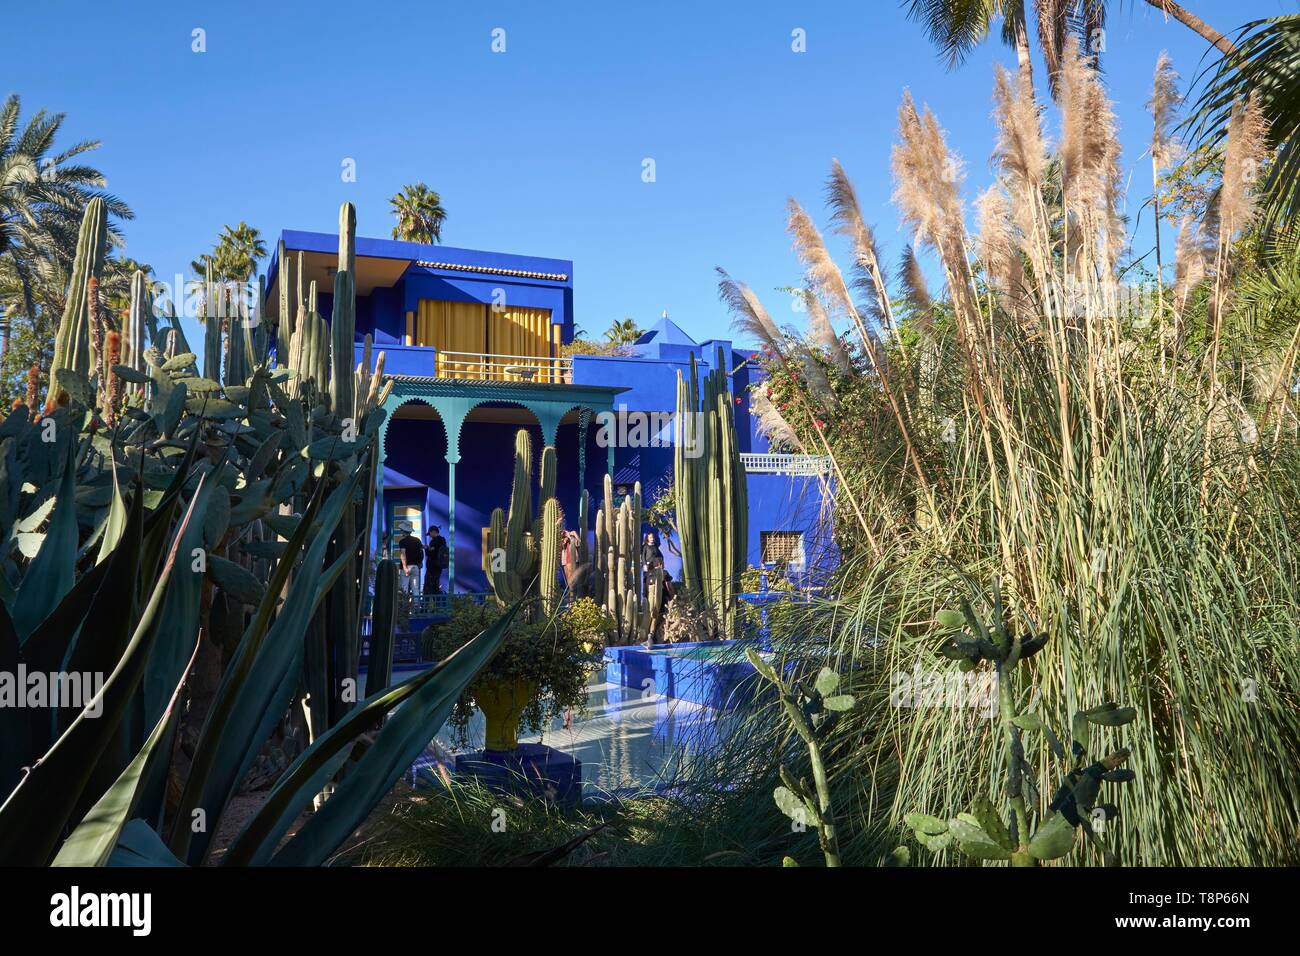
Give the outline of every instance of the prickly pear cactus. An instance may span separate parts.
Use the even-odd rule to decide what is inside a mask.
[[[960,610],[941,610],[935,620],[946,637],[938,652],[967,672],[983,665],[991,667],[996,677],[999,716],[1005,741],[1007,810],[999,811],[984,791],[977,794],[969,811],[946,819],[915,811],[904,819],[919,844],[936,853],[951,847],[976,860],[1006,861],[1015,866],[1029,866],[1066,857],[1078,844],[1077,832],[1100,853],[1105,864],[1114,865],[1115,857],[1102,838],[1109,824],[1119,815],[1116,805],[1097,803],[1103,782],[1124,784],[1134,779],[1133,771],[1123,768],[1130,752],[1123,747],[1098,760],[1087,762],[1093,726],[1119,728],[1137,719],[1136,709],[1109,703],[1074,714],[1071,729],[1072,743],[1068,758],[1059,738],[1038,715],[1018,709],[1015,682],[1016,667],[1039,652],[1047,644],[1048,634],[1019,634],[1007,620],[996,587],[992,599],[992,625],[985,626],[964,598]],[[1054,758],[1069,768],[1046,808],[1035,785],[1033,769],[1026,761],[1023,733],[1041,734]]]

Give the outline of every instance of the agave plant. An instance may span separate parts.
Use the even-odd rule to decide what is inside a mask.
[[[103,210],[92,203],[86,214],[46,408],[19,405],[0,426],[0,537],[0,671],[108,675],[90,701],[0,710],[0,862],[14,865],[199,864],[211,858],[221,817],[286,715],[306,710],[310,743],[280,775],[267,800],[222,857],[224,863],[318,864],[328,859],[427,743],[465,687],[502,641],[513,611],[430,671],[389,687],[396,576],[379,565],[369,671],[363,700],[358,672],[378,429],[382,422],[382,362],[353,369],[351,275],[354,214],[346,203],[341,213],[340,268],[330,332],[290,350],[301,363],[277,367],[273,333],[237,312],[229,322],[208,322],[204,376],[174,320],[146,350],[138,314],[131,323],[126,363],[112,318],[99,313],[95,288],[103,259]],[[291,822],[313,803],[318,807],[308,824],[276,850]],[[309,326],[300,302],[298,330]]]

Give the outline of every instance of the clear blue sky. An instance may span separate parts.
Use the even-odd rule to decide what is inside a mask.
[[[340,201],[355,202],[361,235],[386,236],[393,225],[386,199],[405,183],[422,179],[441,193],[449,214],[443,241],[449,245],[573,259],[577,322],[593,337],[624,315],[651,325],[663,310],[698,338],[726,335],[729,322],[716,297],[715,264],[753,285],[781,321],[790,318],[788,299],[772,289],[798,282],[799,270],[784,232],[784,201],[793,194],[823,223],[822,186],[833,156],[845,163],[891,263],[905,242],[890,200],[889,155],[899,97],[905,87],[934,109],[968,168],[968,198],[988,184],[992,64],[1015,64],[1012,52],[992,41],[951,74],[893,0],[846,3],[524,3],[305,3],[83,2],[8,4],[0,90],[21,93],[26,115],[40,106],[68,113],[63,139],[99,138],[104,146],[90,157],[138,216],[126,226],[128,254],[150,264],[166,280],[212,244],[221,225],[246,219],[273,243],[282,228],[334,231]],[[1167,48],[1185,79],[1197,74],[1207,47],[1198,37],[1138,0],[1113,1],[1104,64],[1117,103],[1128,167],[1138,164],[1150,131],[1144,108],[1156,55]],[[1186,5],[1225,33],[1251,19],[1296,11],[1296,0],[1186,0]],[[1149,194],[1146,166],[1135,173],[1128,206],[1133,214]],[[191,52],[191,30],[206,30],[207,53]],[[807,53],[791,52],[793,29],[806,30]],[[341,182],[343,159],[356,159],[357,182]],[[493,29],[505,29],[506,53],[491,52]],[[655,159],[657,182],[642,182],[642,160]]]

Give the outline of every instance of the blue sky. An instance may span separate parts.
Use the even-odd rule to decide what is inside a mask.
[[[794,317],[777,287],[798,282],[799,271],[784,230],[784,199],[793,194],[823,223],[822,188],[832,157],[845,164],[891,263],[906,242],[890,200],[889,153],[902,89],[932,106],[967,165],[969,199],[988,183],[992,64],[1015,64],[1012,52],[992,42],[950,73],[894,0],[864,2],[634,3],[298,3],[75,2],[11,5],[5,14],[6,33],[44,39],[6,45],[0,91],[21,93],[26,115],[41,106],[68,113],[63,142],[98,137],[104,145],[91,159],[136,212],[125,251],[168,279],[211,245],[221,225],[247,219],[272,242],[282,228],[335,230],[339,202],[354,201],[361,235],[387,236],[393,224],[386,200],[405,183],[422,179],[441,193],[449,214],[443,241],[449,245],[573,259],[577,322],[593,337],[625,315],[648,327],[664,311],[698,338],[727,335],[728,319],[716,296],[716,264],[755,287],[780,321]],[[1167,48],[1185,79],[1197,74],[1207,47],[1201,39],[1138,0],[1113,4],[1104,57],[1130,170],[1139,164],[1150,131],[1144,108],[1156,55]],[[1296,11],[1296,0],[1187,0],[1188,7],[1225,33],[1254,18]],[[1134,215],[1149,193],[1149,167],[1141,164],[1133,175],[1128,207]],[[193,29],[206,31],[206,53],[191,51]],[[794,29],[806,31],[806,53],[791,51]],[[655,160],[656,182],[642,182],[644,159]],[[344,160],[356,162],[356,182],[341,181]],[[491,51],[496,28],[505,30],[505,53]],[[1151,245],[1147,229],[1134,248]]]

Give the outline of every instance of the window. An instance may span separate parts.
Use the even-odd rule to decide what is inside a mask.
[[[782,568],[793,565],[801,566],[804,562],[803,534],[799,532],[783,531],[763,531],[761,535],[761,556],[764,564],[770,563]]]

